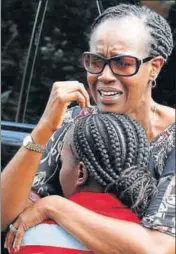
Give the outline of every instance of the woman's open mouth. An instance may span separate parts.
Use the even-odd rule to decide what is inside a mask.
[[[99,97],[102,102],[102,103],[109,104],[117,102],[118,99],[119,101],[121,97],[123,93],[124,92],[117,90],[115,91],[111,90],[107,91],[109,90],[105,90],[101,89],[103,90],[98,90],[98,94],[100,95]]]

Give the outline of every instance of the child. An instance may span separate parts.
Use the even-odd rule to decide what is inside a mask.
[[[61,154],[61,160],[60,181],[64,196],[80,205],[103,215],[124,220],[140,223],[140,219],[149,203],[150,200],[156,189],[156,182],[147,169],[149,158],[149,146],[143,128],[135,121],[124,115],[119,115],[111,113],[106,113],[102,114],[94,114],[76,121],[65,136],[63,148]],[[17,252],[22,254],[31,253],[93,253],[53,221],[49,220],[27,230],[22,241],[20,250]]]

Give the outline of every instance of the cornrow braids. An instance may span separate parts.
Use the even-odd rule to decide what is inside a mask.
[[[173,39],[171,29],[169,25],[165,19],[154,11],[144,6],[142,7],[136,5],[126,4],[119,4],[119,5],[106,9],[101,15],[96,18],[92,26],[92,30],[91,35],[93,34],[98,25],[109,19],[113,19],[118,18],[118,19],[131,16],[134,16],[140,19],[140,23],[142,19],[144,24],[148,29],[151,36],[151,39],[149,47],[150,47],[150,51],[149,52],[151,57],[162,56],[167,62],[168,57],[171,53],[173,48]]]
[[[83,162],[88,171],[90,177],[93,179],[103,187],[105,191],[111,190],[120,200],[135,211],[138,215],[140,217],[148,204],[154,190],[155,182],[146,168],[149,160],[149,144],[147,141],[144,130],[137,122],[126,115],[119,115],[112,113],[101,113],[97,114],[94,114],[77,120],[72,127],[72,141],[73,145],[72,150],[75,156],[78,160]]]
[[[100,137],[94,121],[92,121],[93,115],[88,118],[83,118],[79,124],[75,125],[74,132],[74,145],[76,149],[76,153],[77,153],[80,160],[83,161],[88,170],[90,175],[101,185],[105,187],[107,183],[109,183],[113,181],[113,179],[108,173],[107,175],[102,166],[102,165],[107,166],[109,167],[108,162],[108,157],[107,150],[103,145],[103,143]],[[92,127],[93,126],[96,128],[92,129]],[[90,132],[91,136],[89,137]]]
[[[147,169],[142,167],[142,168],[133,166],[135,167],[128,168],[123,171],[119,179],[120,180],[116,182],[116,184],[110,187],[114,187],[119,195],[119,199],[130,208],[137,214],[140,219],[144,216],[146,208],[147,208],[153,195],[156,193],[157,189],[157,182],[149,173]]]

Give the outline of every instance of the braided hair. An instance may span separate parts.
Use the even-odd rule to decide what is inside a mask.
[[[146,28],[148,28],[151,38],[149,48],[149,52],[151,57],[162,56],[166,62],[168,57],[171,53],[173,48],[173,39],[171,29],[169,25],[165,19],[154,11],[144,6],[141,7],[136,5],[126,4],[119,4],[119,5],[106,9],[101,15],[96,18],[92,26],[92,30],[91,35],[93,34],[98,25],[109,19],[116,19],[132,16],[134,16],[140,19],[144,24]]]
[[[136,213],[140,218],[142,216],[156,188],[156,181],[152,177],[146,168],[149,160],[149,143],[148,143],[143,129],[137,122],[126,115],[119,115],[112,113],[103,113],[99,114],[93,114],[76,121],[71,129],[72,134],[71,149],[76,159],[83,162],[88,172],[90,179],[93,179],[103,187],[105,192],[109,191],[115,194],[123,203],[136,212]]]

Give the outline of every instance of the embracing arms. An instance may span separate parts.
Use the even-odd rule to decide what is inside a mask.
[[[23,235],[26,229],[35,225],[46,219],[50,218],[54,220],[67,231],[73,235],[88,248],[94,253],[101,254],[168,254],[174,254],[176,250],[174,246],[175,242],[173,237],[164,234],[156,231],[151,231],[146,229],[140,225],[111,218],[100,215],[86,209],[64,198],[57,196],[50,196],[39,200],[35,204],[28,208],[22,213],[14,224],[14,227],[18,229],[16,236],[12,232],[8,235],[6,243],[8,248],[11,246],[15,237],[15,247],[19,248]]]
[[[14,228],[18,228],[17,239],[16,243],[21,240],[25,230],[39,223],[44,219],[50,218],[54,220],[67,231],[73,235],[87,247],[95,253],[102,254],[106,253],[110,254],[114,253],[119,254],[125,253],[126,254],[174,254],[175,252],[174,226],[175,208],[174,198],[175,194],[175,175],[174,177],[175,165],[174,161],[175,155],[174,149],[167,161],[166,166],[159,184],[157,193],[147,211],[145,220],[142,221],[145,227],[158,229],[168,234],[164,234],[156,230],[149,230],[140,225],[106,217],[95,213],[84,208],[64,198],[57,196],[52,196],[41,199],[22,213],[14,224]],[[8,239],[13,239],[9,235]]]
[[[73,235],[83,243],[90,249],[95,253],[104,254],[125,254],[170,254],[175,253],[175,246],[174,248],[175,241],[173,237],[164,234],[157,231],[151,231],[146,229],[140,225],[110,218],[100,215],[94,213],[81,207],[80,206],[69,201],[59,197],[58,202],[58,204],[56,200],[54,207],[50,201],[51,206],[46,206],[46,213],[49,217],[53,219],[62,227]],[[58,197],[52,197],[57,199]]]
[[[175,201],[175,149],[173,149],[167,160],[158,185],[158,190],[154,196],[143,220],[143,226],[136,224],[109,218],[96,214],[81,207],[62,198],[57,199],[58,201],[54,203],[49,201],[50,206],[46,206],[47,215],[59,223],[64,229],[68,231],[94,252],[102,254],[106,253],[111,254],[111,253],[122,254],[122,253],[129,254],[175,254],[175,238],[173,237],[175,233]],[[144,227],[153,228],[158,230],[149,230]],[[165,234],[160,232],[165,232]]]

